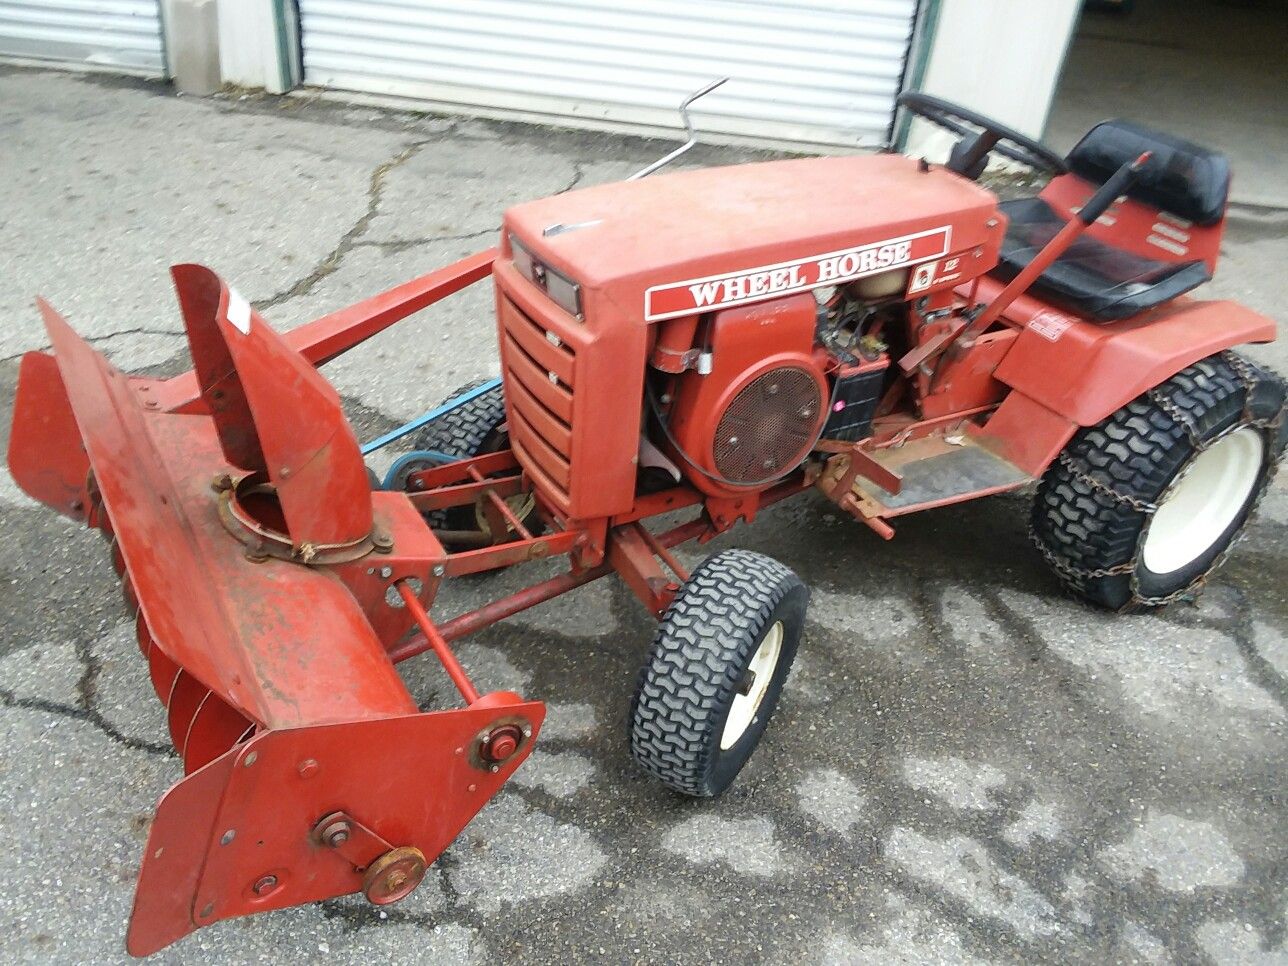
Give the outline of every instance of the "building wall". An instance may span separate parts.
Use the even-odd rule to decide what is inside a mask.
[[[1081,0],[925,0],[934,8],[929,12],[933,33],[920,89],[975,110],[1033,136],[1042,136],[1068,45],[1081,9]],[[943,159],[954,138],[920,120],[913,124],[904,150],[936,160]]]

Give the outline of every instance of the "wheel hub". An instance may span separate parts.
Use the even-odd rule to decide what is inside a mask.
[[[1195,457],[1184,471],[1176,477],[1160,502],[1149,524],[1142,551],[1142,561],[1147,569],[1156,574],[1172,573],[1196,561],[1217,542],[1245,507],[1258,481],[1264,458],[1265,444],[1261,433],[1251,426],[1242,426],[1215,441]]]
[[[782,621],[777,621],[769,628],[751,659],[729,711],[721,736],[720,747],[722,751],[733,747],[757,718],[757,713],[772,680],[781,653],[784,636],[784,627]]]

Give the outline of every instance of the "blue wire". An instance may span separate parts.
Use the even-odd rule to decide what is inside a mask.
[[[361,454],[365,456],[429,424],[447,413],[500,386],[502,380],[498,377],[490,380],[451,400],[423,415],[361,446]],[[445,462],[449,462],[457,458],[446,454],[435,453],[434,456],[443,456]]]

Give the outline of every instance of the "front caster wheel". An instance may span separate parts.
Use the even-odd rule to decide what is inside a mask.
[[[1243,531],[1288,440],[1283,424],[1284,381],[1230,351],[1203,359],[1136,399],[1095,426],[1080,430],[1043,477],[1034,505],[1032,531],[1036,544],[1068,588],[1092,602],[1118,611],[1160,606],[1196,591]]]
[[[754,751],[774,710],[800,641],[809,591],[791,570],[766,555],[738,549],[719,552],[705,560],[682,586],[662,618],[642,670],[631,707],[629,739],[632,756],[647,771],[678,792],[700,797],[716,797],[732,782]]]

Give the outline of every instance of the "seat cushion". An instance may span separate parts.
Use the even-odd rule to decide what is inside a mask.
[[[1211,279],[1204,261],[1178,263],[1158,261],[1130,253],[1084,234],[1039,276],[1029,291],[1038,297],[1092,321],[1105,322],[1130,317],[1168,301]],[[1003,202],[1000,206],[1010,220],[997,265],[990,274],[1007,281],[1015,277],[1066,223],[1043,199],[1031,198]]]

